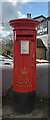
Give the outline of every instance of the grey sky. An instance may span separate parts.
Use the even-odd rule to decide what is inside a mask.
[[[15,7],[12,3],[8,2],[3,2],[2,5],[2,22],[4,26],[3,25],[3,30],[9,30],[8,24],[11,19],[15,19],[19,17],[18,16],[19,4],[17,1],[16,5]]]

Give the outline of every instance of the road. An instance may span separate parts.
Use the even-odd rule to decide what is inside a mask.
[[[46,64],[48,63],[44,64],[37,64],[36,67],[36,89],[37,93],[45,96],[48,96],[48,88],[50,92],[49,84],[50,86],[50,81],[48,85],[48,83],[50,76],[50,72],[49,74],[50,70],[50,64]],[[2,68],[1,67],[0,65],[0,95],[3,90],[4,95],[8,89],[9,88],[12,86],[13,86],[13,68],[11,66],[7,66]]]

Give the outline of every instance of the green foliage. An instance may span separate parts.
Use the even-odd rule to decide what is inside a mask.
[[[10,55],[11,51],[10,49],[7,49],[6,53],[9,55]]]
[[[2,55],[6,56],[5,55],[5,54],[10,55],[13,57],[13,40],[11,39],[12,40],[8,39],[5,45],[5,43],[2,44]]]
[[[5,53],[2,53],[3,56],[5,56]]]

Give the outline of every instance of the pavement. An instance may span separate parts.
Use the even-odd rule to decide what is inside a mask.
[[[44,114],[42,110],[41,110],[35,109],[37,110],[32,111],[32,113],[22,115],[15,113],[14,112],[11,106],[4,106],[3,109],[3,118],[43,118],[44,116]],[[5,110],[6,110],[6,111],[5,112]],[[47,119],[47,116],[46,117]]]
[[[25,114],[18,114],[14,112],[13,106],[13,102],[11,100],[12,100],[12,96],[10,100],[9,98],[10,98],[10,95],[6,97],[6,98],[7,99],[3,98],[3,103],[4,101],[2,108],[2,117],[7,119],[7,118],[11,119],[9,118],[17,118],[15,119],[20,118],[48,118],[48,103],[47,98],[45,98],[41,96],[36,96],[36,109],[34,109],[31,113]]]

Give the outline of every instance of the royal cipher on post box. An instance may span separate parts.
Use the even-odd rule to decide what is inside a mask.
[[[10,24],[13,28],[13,32],[14,36],[13,34],[14,39],[13,52],[14,50],[13,56],[14,62],[13,77],[14,77],[13,80],[13,84],[14,98],[14,102],[15,110],[19,113],[26,113],[30,112],[34,109],[35,105],[35,101],[36,87],[36,28],[40,23],[40,22],[33,19],[23,18],[25,19],[18,19],[12,20],[9,22]]]

